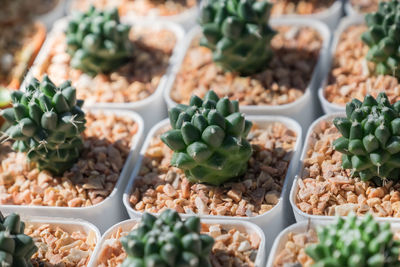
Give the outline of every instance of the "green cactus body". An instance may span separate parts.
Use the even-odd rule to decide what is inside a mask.
[[[172,210],[164,210],[158,218],[148,213],[144,213],[141,221],[138,227],[120,240],[127,254],[127,257],[121,267],[211,267],[209,257],[214,241],[212,237],[200,233],[201,226],[199,217],[189,217],[186,221],[182,221],[178,213]]]
[[[35,78],[26,86],[25,92],[19,91],[13,91],[11,95],[13,107],[0,111],[0,115],[2,115],[11,126],[4,132],[8,138],[14,140],[13,149],[22,152],[26,152],[29,160],[37,163],[39,169],[48,170],[55,174],[60,174],[72,167],[79,157],[80,151],[83,146],[81,133],[84,131],[86,122],[84,112],[80,109],[84,102],[76,99],[76,90],[68,80],[57,88],[45,74],[41,83]]]
[[[343,168],[352,170],[352,174],[360,177],[364,181],[372,180],[379,184],[386,180],[390,180],[397,181],[400,176],[400,100],[392,106],[385,93],[381,92],[376,99],[370,95],[366,96],[363,102],[354,99],[346,105],[346,118],[335,118],[333,122],[336,127],[343,136],[333,142],[334,149],[342,153],[342,166]]]
[[[377,223],[370,214],[358,219],[353,212],[345,218],[338,218],[336,222],[317,229],[319,243],[308,245],[305,250],[308,255],[315,261],[313,267],[343,267],[347,266],[356,267],[396,267],[400,266],[399,256],[400,250],[400,241],[393,239],[393,235],[389,223]]]
[[[209,91],[203,100],[196,96],[192,96],[189,105],[179,105],[169,110],[169,116],[172,130],[168,131],[161,136],[161,140],[174,151],[174,153],[170,164],[183,170],[186,176],[191,182],[208,183],[214,185],[219,185],[229,180],[244,174],[247,168],[247,162],[252,154],[252,148],[246,138],[253,124],[249,121],[245,120],[244,115],[239,112],[239,106],[237,101],[230,101],[227,97],[223,98],[219,98],[213,91]]]
[[[32,238],[24,234],[25,225],[20,219],[19,215],[14,213],[6,217],[3,216],[0,211],[0,267],[32,267],[30,260],[33,254],[37,251],[37,247],[36,247]]]
[[[362,39],[370,48],[367,55],[368,60],[376,63],[376,74],[391,75],[400,78],[400,71],[398,70],[400,65],[400,16],[398,15],[400,12],[400,1],[396,0],[393,0],[389,2],[380,2],[378,11],[374,13],[366,14],[365,19],[368,29],[362,36]]]
[[[213,50],[213,60],[226,70],[230,71],[237,72],[243,75],[248,75],[259,72],[265,69],[272,55],[272,51],[270,45],[270,41],[276,33],[268,24],[271,7],[272,6],[269,2],[252,0],[208,0],[203,4],[200,21],[204,37],[201,40],[200,44]]]
[[[74,15],[70,21],[66,31],[67,47],[67,51],[72,57],[70,63],[72,67],[81,70],[89,75],[94,76],[99,73],[107,73],[115,70],[127,62],[132,55],[132,44],[129,38],[130,25],[121,24],[117,9],[115,8],[109,11],[98,11],[93,6],[85,13],[78,13]]]

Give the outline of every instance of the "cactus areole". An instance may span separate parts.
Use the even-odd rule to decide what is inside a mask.
[[[380,2],[378,11],[366,15],[365,19],[368,29],[362,36],[362,40],[371,48],[366,55],[368,60],[376,63],[376,74],[391,75],[400,78],[400,15],[400,1],[396,0],[393,0],[388,2]]]
[[[227,97],[219,98],[213,91],[209,91],[203,100],[196,96],[192,96],[189,105],[179,105],[169,110],[169,118],[172,129],[161,135],[161,140],[174,151],[174,153],[170,164],[183,170],[186,176],[191,182],[204,183],[215,185],[220,185],[225,182],[244,174],[247,168],[247,163],[252,154],[252,148],[246,138],[252,126],[251,122],[245,119],[243,114],[239,112],[239,105],[237,101],[230,101]]]
[[[13,91],[11,95],[13,107],[0,111],[0,115],[2,115],[11,126],[4,132],[5,138],[14,140],[13,148],[14,150],[27,153],[27,158],[31,161],[36,162],[39,169],[47,170],[55,174],[60,174],[72,167],[79,157],[79,154],[83,144],[81,133],[84,131],[86,122],[84,112],[80,109],[84,102],[76,99],[76,90],[69,81],[65,82],[58,87],[45,75],[42,82],[34,78],[31,81],[25,88],[25,92],[19,91]]]
[[[69,22],[66,32],[67,46],[67,52],[72,56],[70,63],[72,67],[81,70],[89,75],[94,76],[99,73],[107,73],[115,70],[127,62],[132,55],[133,48],[129,37],[130,25],[121,24],[117,8],[107,11],[98,11],[93,6],[85,13],[76,13]]]
[[[243,75],[250,75],[264,70],[267,66],[268,62],[272,55],[272,51],[270,45],[270,41],[276,33],[268,24],[271,9],[272,5],[268,1],[245,0],[204,0],[202,8],[200,22],[204,36],[201,40],[200,44],[211,49],[213,53],[213,59],[218,65],[222,66],[225,70],[239,73]]]
[[[0,211],[0,267],[32,267],[31,260],[32,255],[39,249],[35,245],[32,238],[24,234],[25,224],[20,220],[20,216],[14,213],[6,217],[3,216]]]
[[[121,238],[121,242],[127,254],[127,257],[121,267],[211,267],[209,258],[212,247],[214,243],[214,239],[211,236],[200,234],[201,225],[199,217],[189,217],[186,221],[182,221],[178,213],[172,210],[164,210],[158,218],[148,213],[143,214],[140,224],[126,236]]]
[[[363,102],[354,99],[346,105],[346,117],[342,118],[335,118],[333,123],[343,136],[333,142],[334,149],[342,153],[342,164],[343,168],[352,170],[353,175],[358,176],[364,181],[372,180],[379,184],[387,180],[398,181],[400,176],[400,100],[392,106],[384,92],[378,94],[376,99],[370,95],[366,96]]]
[[[400,250],[400,242],[393,239],[393,235],[389,223],[377,223],[370,214],[358,219],[353,212],[345,218],[338,218],[336,222],[326,226],[317,229],[319,242],[305,247],[306,254],[314,260],[312,267],[394,267],[400,267],[400,262],[398,259]]]

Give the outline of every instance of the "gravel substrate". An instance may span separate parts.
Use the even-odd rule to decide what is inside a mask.
[[[400,184],[395,184],[388,182],[383,186],[379,187],[371,182],[364,182],[357,178],[351,178],[350,170],[344,170],[341,166],[341,153],[333,150],[331,143],[341,135],[330,121],[322,121],[317,128],[312,134],[306,157],[304,160],[304,167],[302,175],[302,179],[298,180],[299,190],[295,197],[295,203],[300,210],[308,214],[317,215],[327,215],[332,216],[337,215],[344,216],[352,211],[359,215],[364,215],[369,212],[376,216],[385,217],[400,217]]]
[[[354,98],[363,100],[366,94],[368,93],[376,97],[379,92],[385,91],[391,101],[394,102],[400,100],[400,87],[398,81],[395,77],[387,75],[375,75],[375,64],[367,61],[365,57],[369,49],[367,45],[362,42],[361,37],[362,33],[367,29],[365,25],[354,25],[345,30],[342,34],[335,52],[333,58],[332,68],[330,72],[328,84],[324,89],[325,98],[330,102],[343,106]]]
[[[236,74],[229,72],[225,72],[212,61],[212,52],[207,48],[199,46],[199,38],[195,38],[191,46],[187,51],[186,56],[178,73],[171,92],[171,98],[178,103],[188,103],[190,98],[193,94],[203,97],[208,90],[213,90],[220,96],[227,96],[240,102],[240,105],[280,105],[293,102],[303,95],[308,86],[312,76],[315,64],[317,62],[322,44],[321,36],[314,30],[310,28],[282,26],[277,28],[279,33],[274,37],[271,44],[274,51],[274,55],[269,64],[268,68],[262,72],[248,77],[242,77]]]
[[[355,8],[355,11],[363,13],[368,13],[373,12],[378,10],[378,6],[379,2],[383,2],[388,1],[390,0],[349,0],[351,3],[354,10]]]
[[[274,4],[271,12],[272,16],[277,16],[290,14],[307,15],[316,13],[321,12],[328,9],[336,0],[270,0],[268,1]]]
[[[215,240],[210,257],[211,261],[213,267],[223,267],[227,266],[238,267],[254,267],[254,262],[256,258],[261,239],[257,234],[250,234],[234,229],[229,230],[225,227],[219,224],[202,224],[201,233],[211,235]],[[127,235],[130,232],[124,232],[120,226],[105,242],[101,250],[97,260],[97,267],[115,267],[120,266],[126,257],[126,254],[120,242],[120,238]],[[135,229],[134,225],[131,230]]]
[[[9,143],[0,145],[0,205],[34,205],[68,207],[82,207],[91,206],[101,202],[112,192],[129,153],[132,138],[138,130],[138,125],[130,119],[113,115],[87,113],[86,117],[87,121],[86,129],[83,135],[84,143],[84,148],[77,163],[60,177],[52,176],[48,171],[40,171],[36,168],[34,163],[27,163],[26,153],[12,152]]]
[[[147,150],[138,175],[135,181],[129,201],[132,207],[137,211],[158,213],[168,208],[175,209],[180,213],[209,215],[238,216],[257,216],[270,210],[278,203],[286,174],[297,138],[296,133],[280,123],[272,123],[265,127],[254,126],[249,135],[250,142],[254,151],[249,161],[249,167],[245,175],[238,180],[226,183],[220,187],[203,184],[191,184],[181,170],[170,166],[170,160],[173,152],[160,140],[159,135],[153,138]]]
[[[114,72],[107,74],[98,74],[93,78],[79,70],[74,69],[70,67],[70,57],[66,50],[67,45],[65,38],[65,34],[61,32],[55,35],[55,39],[44,62],[33,70],[35,77],[40,77],[46,73],[55,84],[59,84],[66,80],[71,80],[73,85],[77,88],[77,98],[84,99],[86,104],[92,104],[98,102],[112,102],[123,103],[139,101],[149,97],[157,88],[162,77],[165,73],[169,64],[169,60],[174,48],[176,41],[174,33],[168,30],[154,30],[148,27],[133,27],[130,33],[130,38],[134,46],[132,58],[129,62]]]

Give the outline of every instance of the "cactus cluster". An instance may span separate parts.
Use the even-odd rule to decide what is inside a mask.
[[[346,117],[335,118],[333,122],[336,127],[342,135],[342,136],[333,142],[334,149],[342,153],[342,167],[346,169],[351,169],[354,175],[359,176],[363,181],[374,180],[378,185],[387,180],[397,181],[400,176],[400,100],[392,106],[385,93],[381,92],[376,99],[370,95],[366,95],[363,102],[354,99],[346,105]]]
[[[86,13],[76,13],[70,21],[66,30],[67,48],[67,52],[71,55],[71,59],[70,63],[72,67],[81,70],[89,75],[94,76],[99,73],[107,73],[115,70],[127,62],[132,55],[132,44],[129,37],[130,26],[121,23],[116,7],[112,10],[102,11],[96,10],[93,5]]]
[[[239,112],[239,106],[237,101],[230,101],[227,97],[219,98],[213,91],[209,91],[203,100],[196,96],[191,97],[189,106],[181,104],[169,110],[169,118],[172,129],[161,135],[161,140],[174,151],[174,153],[170,164],[183,170],[186,176],[191,182],[206,183],[214,185],[219,185],[229,180],[244,174],[247,168],[247,162],[252,154],[252,148],[246,138],[252,126],[251,122],[245,119],[243,114]]]
[[[6,138],[14,140],[13,149],[22,152],[26,152],[29,160],[37,163],[38,168],[50,171],[55,174],[60,174],[71,167],[79,157],[79,154],[83,144],[81,133],[84,131],[86,122],[84,112],[80,109],[84,102],[76,99],[76,89],[72,87],[70,81],[66,81],[58,87],[45,75],[41,83],[34,77],[26,87],[24,92],[20,91],[12,91],[11,96],[13,107],[0,111],[0,115],[2,115],[11,126],[4,133]]]
[[[319,243],[308,245],[304,251],[315,261],[313,267],[340,267],[344,266],[361,267],[367,266],[376,267],[400,267],[399,257],[400,249],[400,241],[393,239],[393,234],[388,223],[377,223],[370,214],[362,218],[358,218],[352,213],[345,218],[338,218],[335,223],[317,229]]]
[[[25,225],[20,219],[19,215],[14,213],[6,217],[3,216],[0,211],[0,266],[3,267],[32,267],[30,260],[33,254],[37,251],[37,247],[36,247],[32,238],[24,234]]]
[[[367,54],[367,58],[368,60],[376,63],[376,74],[392,75],[400,79],[400,16],[398,15],[400,11],[400,1],[396,0],[393,0],[388,2],[380,2],[379,5],[378,11],[366,15],[365,19],[368,29],[362,36],[362,39],[370,48]]]
[[[200,44],[213,50],[213,60],[218,64],[228,71],[232,71],[245,75],[250,75],[261,71],[265,69],[272,55],[272,51],[270,45],[270,41],[276,33],[268,24],[272,4],[264,0],[260,1],[252,0],[205,0],[203,4],[201,14],[200,22],[204,36],[201,40]]]
[[[121,267],[148,267],[152,266],[163,267],[211,267],[209,257],[214,241],[212,237],[200,233],[200,219],[197,217],[189,217],[186,221],[182,221],[177,212],[172,210],[164,210],[158,218],[148,213],[144,213],[139,226],[126,236],[121,238],[121,242],[127,254],[127,257]]]

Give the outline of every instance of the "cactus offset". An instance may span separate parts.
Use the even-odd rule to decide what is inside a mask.
[[[370,48],[367,55],[368,60],[376,63],[376,74],[391,75],[400,78],[400,73],[399,69],[400,63],[400,16],[398,16],[400,9],[400,1],[396,0],[393,0],[389,2],[380,2],[378,11],[366,15],[365,19],[368,29],[362,36],[362,39]]]
[[[243,75],[248,75],[259,72],[265,69],[272,55],[272,51],[270,45],[270,41],[276,33],[268,24],[271,7],[270,3],[265,1],[247,0],[206,0],[202,8],[202,13],[200,21],[203,31],[204,36],[201,40],[201,45],[208,47],[213,51],[213,60],[225,69],[229,71],[237,72]]]
[[[244,174],[247,168],[247,162],[252,154],[252,148],[246,138],[253,124],[249,121],[245,120],[244,115],[239,112],[239,106],[237,101],[230,101],[227,97],[219,98],[213,91],[209,91],[203,100],[196,96],[192,96],[189,105],[179,105],[169,110],[169,116],[171,125],[173,129],[165,133],[161,137],[162,141],[171,148],[174,152],[171,162],[172,165],[183,170],[188,179],[192,182],[207,183],[215,185],[219,185],[229,180]]]
[[[149,267],[153,266],[168,267],[211,267],[209,257],[214,241],[212,237],[200,233],[200,219],[197,217],[189,217],[186,221],[182,221],[178,213],[172,210],[164,210],[158,218],[148,213],[144,213],[141,221],[137,228],[135,229],[126,236],[121,238],[121,242],[127,254],[127,257],[121,267]]]
[[[107,73],[115,70],[127,62],[132,55],[132,44],[129,38],[130,25],[121,24],[117,9],[115,8],[109,11],[98,11],[93,6],[85,13],[77,13],[70,21],[66,32],[67,44],[67,51],[71,56],[71,66],[93,76],[99,73]]]
[[[354,99],[346,105],[346,118],[335,118],[333,122],[343,136],[333,142],[334,149],[342,153],[342,166],[346,169],[351,169],[354,175],[359,176],[364,182],[373,179],[376,183],[380,184],[384,181],[389,180],[398,181],[400,174],[400,100],[392,106],[385,93],[381,92],[376,99],[370,95],[366,96],[363,102]]]
[[[83,101],[76,99],[76,90],[68,80],[57,88],[45,74],[41,83],[35,78],[26,86],[25,92],[19,91],[13,91],[11,95],[13,107],[1,111],[0,113],[11,126],[4,133],[7,138],[14,140],[13,149],[22,152],[27,152],[27,157],[29,160],[37,163],[38,168],[50,171],[55,174],[60,174],[72,167],[79,157],[80,150],[83,146],[81,134],[85,128],[85,115],[81,108]]]
[[[377,223],[370,214],[362,218],[358,218],[352,213],[344,219],[340,218],[334,223],[318,229],[318,236],[319,242],[306,247],[305,252],[315,261],[313,267],[322,267],[326,266],[335,267],[350,266],[355,267],[359,266],[396,267],[400,266],[399,256],[400,248],[400,242],[397,240],[393,240],[393,234],[388,223]]]
[[[14,213],[6,217],[3,216],[0,211],[0,267],[11,267],[15,266],[22,267],[32,267],[30,260],[33,254],[37,251],[37,247],[36,247],[32,238],[24,234],[25,225],[20,219],[19,215]]]

